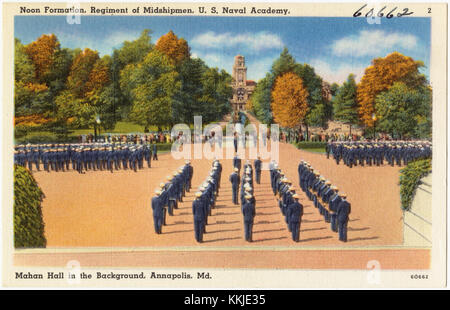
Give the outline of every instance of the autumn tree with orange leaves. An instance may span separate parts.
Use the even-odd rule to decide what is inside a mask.
[[[109,83],[110,79],[110,74],[109,65],[106,59],[101,58],[97,60],[94,64],[87,81],[85,87],[85,92],[88,93],[94,91],[101,90],[103,86]]]
[[[309,108],[307,99],[308,97],[308,92],[301,78],[297,75],[291,72],[287,72],[277,77],[271,95],[272,98],[271,105],[274,120],[283,127],[294,128],[301,124],[304,120]]]
[[[99,56],[99,52],[88,48],[84,49],[61,47],[57,37],[53,34],[43,35],[33,42],[25,45],[15,38],[14,75],[15,138],[21,142],[44,141],[53,141],[55,134],[62,140],[67,139],[71,130],[80,128],[93,129],[93,133],[114,128],[117,121],[122,120],[162,127],[181,122],[192,123],[194,115],[201,115],[205,121],[210,122],[220,119],[229,112],[229,99],[231,95],[231,77],[226,71],[208,67],[200,58],[191,58],[188,43],[182,38],[178,37],[171,31],[161,37],[155,45],[151,42],[150,30],[144,29],[140,37],[133,41],[126,41],[110,55]],[[34,131],[42,131],[37,135],[30,135]]]
[[[99,58],[98,52],[87,48],[77,55],[74,59],[67,82],[67,90],[62,92],[55,100],[55,104],[58,110],[57,119],[61,121],[65,121],[76,127],[94,126],[94,131],[96,131],[96,119],[98,115],[102,115],[103,120],[105,119],[103,109],[107,109],[109,100],[105,96],[105,89],[110,80],[110,57]]]
[[[85,93],[93,89],[87,88],[91,85],[87,85],[87,83],[90,79],[91,72],[99,58],[98,52],[86,48],[74,58],[70,73],[68,77],[67,84],[69,90],[79,98],[84,97]]]
[[[372,65],[366,68],[365,72],[357,88],[357,93],[358,111],[360,120],[366,127],[374,127],[374,120],[373,116],[377,116],[375,109],[375,100],[378,94],[389,89],[395,82],[402,82],[411,87],[417,87],[425,84],[427,79],[417,70],[424,65],[419,61],[415,61],[410,57],[405,56],[395,51],[383,58],[377,58],[372,61]]]
[[[190,57],[190,52],[189,47],[186,40],[182,38],[178,38],[171,29],[167,34],[160,37],[155,46],[156,49],[167,56],[171,61],[173,65],[178,65],[182,62]]]
[[[55,53],[60,47],[57,38],[54,34],[48,35],[44,34],[35,41],[29,44],[25,47],[25,51],[31,60],[34,66],[35,70],[35,76],[38,81],[41,81],[44,76],[49,72],[54,61],[54,57]]]

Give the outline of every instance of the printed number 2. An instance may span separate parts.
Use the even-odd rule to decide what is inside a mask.
[[[428,12],[430,15],[431,11],[431,8],[428,8]]]

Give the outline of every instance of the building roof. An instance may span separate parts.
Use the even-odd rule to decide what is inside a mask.
[[[256,82],[252,80],[247,80],[246,83],[247,86],[255,86],[256,84]]]

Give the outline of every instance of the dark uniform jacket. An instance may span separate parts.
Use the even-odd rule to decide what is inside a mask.
[[[348,220],[348,215],[350,214],[351,210],[351,205],[345,200],[341,200],[341,201],[337,206],[337,217],[338,221],[344,221]]]
[[[254,204],[250,201],[246,201],[243,206],[242,208],[242,212],[244,217],[244,222],[253,222],[253,221],[255,214],[255,209]]]
[[[299,223],[303,214],[303,207],[298,201],[294,201],[288,205],[288,214],[289,222],[294,223]]]
[[[161,200],[160,197],[156,196],[152,198],[152,203],[151,201],[153,213],[154,217],[159,217],[163,215],[163,205]]]
[[[232,184],[233,188],[234,186],[235,188],[239,186],[240,180],[240,179],[239,175],[235,172],[233,172],[230,176],[230,178],[229,179]]]
[[[203,221],[206,216],[206,214],[202,199],[195,199],[192,206],[192,211],[194,216],[194,220],[197,221]]]

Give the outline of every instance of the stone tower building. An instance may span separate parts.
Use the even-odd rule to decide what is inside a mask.
[[[233,96],[230,100],[230,104],[231,104],[234,112],[238,112],[245,109],[245,105],[253,92],[255,88],[256,84],[253,80],[247,80],[247,68],[245,65],[245,57],[240,55],[236,55],[234,59],[234,62],[232,74],[233,81],[232,79]]]

